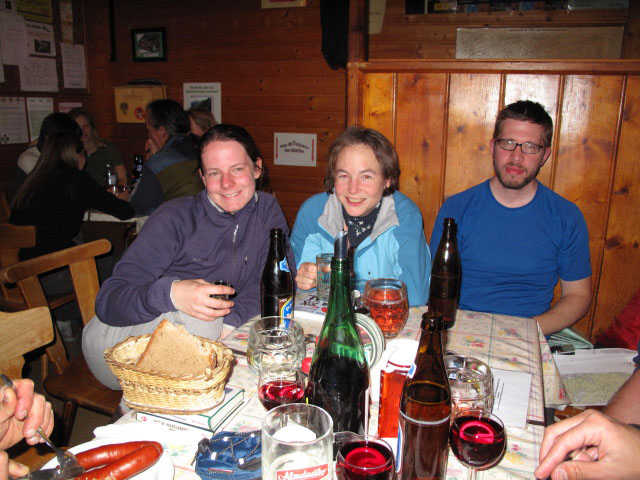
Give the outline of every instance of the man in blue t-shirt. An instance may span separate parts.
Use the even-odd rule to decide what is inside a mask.
[[[454,218],[457,224],[457,239],[462,265],[460,308],[471,310],[535,318],[546,336],[573,324],[587,312],[591,299],[591,270],[587,227],[583,215],[575,204],[561,197],[536,180],[537,174],[550,155],[553,126],[551,118],[540,104],[529,101],[518,101],[504,108],[498,115],[490,145],[495,175],[491,179],[447,199],[439,211],[431,238],[430,251],[436,251],[441,238],[444,218]],[[552,307],[553,290],[560,278],[561,297]]]

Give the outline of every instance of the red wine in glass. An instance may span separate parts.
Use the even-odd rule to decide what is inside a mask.
[[[370,440],[365,438],[361,440],[356,440],[343,445],[338,452],[336,468],[336,473],[339,480],[392,480],[394,472],[393,454],[390,447],[378,439],[374,440]]]
[[[450,432],[450,444],[453,452],[460,462],[470,468],[469,479],[475,478],[475,470],[491,468],[499,461],[505,451],[506,443],[504,425],[499,418],[487,412],[475,410],[459,411],[453,421]]]
[[[262,404],[269,410],[283,404],[296,403],[300,402],[302,400],[304,393],[304,387],[300,384],[292,381],[284,380],[274,380],[261,385],[259,389],[259,398]]]

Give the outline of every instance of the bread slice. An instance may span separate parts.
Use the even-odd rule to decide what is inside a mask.
[[[164,318],[152,334],[149,342],[136,364],[141,370],[156,371],[164,374],[175,375],[209,374],[215,366],[213,352],[197,337],[189,333],[182,325],[173,323]]]

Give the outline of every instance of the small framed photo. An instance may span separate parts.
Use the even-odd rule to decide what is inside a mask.
[[[167,55],[166,32],[165,28],[147,28],[143,29],[131,29],[132,41],[132,49],[133,61],[167,61]]]

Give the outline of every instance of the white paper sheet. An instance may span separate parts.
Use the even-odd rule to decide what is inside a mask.
[[[60,47],[62,59],[64,86],[66,88],[76,88],[85,89],[87,86],[86,67],[84,46],[80,44],[61,43]]]
[[[494,396],[493,414],[500,418],[507,427],[525,428],[526,424],[528,407],[532,377],[530,373],[492,368],[491,371],[493,376]]]
[[[554,360],[561,375],[596,373],[633,373],[635,365],[632,359],[637,355],[636,351],[628,349],[614,348],[608,349],[576,350],[574,355],[560,354],[554,354]]]
[[[55,40],[54,36],[53,25],[37,22],[26,22],[27,33],[28,37],[28,46],[30,55],[38,55],[54,57],[56,56]]]
[[[58,92],[58,78],[57,74],[56,63],[54,59],[35,57],[29,57],[28,63],[19,67],[20,74],[21,90],[26,91]]]
[[[0,144],[28,143],[27,124],[27,119],[25,109],[25,102],[23,97],[0,97]]]
[[[8,11],[0,11],[0,44],[2,51],[2,55],[3,63],[7,65],[22,65],[28,62],[28,41],[26,25],[24,18],[20,15],[12,13]]]
[[[210,83],[183,83],[183,102],[185,110],[195,107],[202,108],[210,110],[219,124],[222,120],[221,115],[221,83],[216,82]]]
[[[32,141],[38,138],[40,131],[41,125],[45,117],[54,112],[53,103],[53,98],[49,97],[48,98],[40,97],[29,97],[27,100],[27,109],[30,129],[29,132],[31,141]]]

